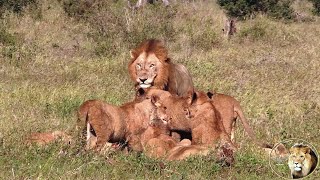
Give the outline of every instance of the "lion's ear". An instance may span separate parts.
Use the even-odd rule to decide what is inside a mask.
[[[135,50],[130,50],[130,56],[131,58],[135,58],[136,57],[136,53]]]
[[[188,92],[187,101],[188,105],[189,105],[193,104],[196,99],[197,99],[197,95],[196,92],[192,91],[194,90],[189,90]]]
[[[160,106],[159,99],[161,99],[157,96],[153,95],[151,97],[151,101],[155,106],[159,107]]]
[[[209,91],[208,90],[207,95],[211,100],[214,94],[211,92]]]
[[[293,154],[293,148],[290,148],[289,151],[290,154]]]
[[[305,147],[305,150],[306,154],[310,154],[311,150],[310,147]]]

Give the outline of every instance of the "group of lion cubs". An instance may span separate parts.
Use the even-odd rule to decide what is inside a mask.
[[[280,143],[272,151],[270,145],[264,144],[258,141],[243,114],[239,102],[232,97],[227,95],[200,91],[194,90],[191,76],[185,67],[180,64],[174,64],[167,56],[167,51],[163,44],[158,40],[151,39],[143,42],[135,49],[131,50],[131,60],[129,64],[129,73],[133,81],[135,81],[136,95],[134,100],[118,107],[99,100],[90,100],[83,103],[78,109],[77,137],[81,139],[86,135],[86,150],[93,149],[100,151],[120,148],[119,144],[123,143],[128,148],[134,151],[143,152],[149,157],[162,158],[168,160],[181,160],[193,155],[214,155],[216,159],[229,165],[234,162],[233,154],[236,149],[234,133],[237,117],[241,120],[245,130],[255,143],[266,150],[272,159],[287,157],[289,153],[284,145]],[[316,167],[318,159],[311,147],[299,144],[291,147],[288,162],[292,178],[299,178],[309,175]],[[67,142],[71,140],[70,136],[61,131],[55,131],[51,133],[32,133],[26,142],[30,143],[47,144],[59,138]]]
[[[99,100],[90,100],[83,103],[80,107],[78,113],[79,120],[78,127],[86,129],[86,148],[101,150],[106,147],[110,147],[116,143],[125,142],[130,149],[134,151],[143,152],[150,157],[161,158],[165,158],[168,160],[178,160],[183,159],[191,155],[204,155],[208,154],[210,150],[216,150],[217,159],[225,161],[229,164],[233,162],[233,153],[236,148],[234,144],[234,135],[235,123],[238,116],[241,120],[245,129],[252,139],[261,146],[265,146],[256,140],[253,132],[246,120],[241,109],[239,102],[232,97],[226,95],[220,94],[205,93],[200,91],[194,90],[192,79],[186,68],[180,64],[175,64],[170,61],[167,51],[162,42],[158,40],[153,39],[142,42],[136,49],[131,50],[131,60],[128,67],[131,78],[135,82],[136,92],[136,96],[134,100],[119,106],[112,105]]]
[[[131,60],[128,67],[131,78],[135,83],[136,91],[136,95],[134,100],[119,106],[112,105],[99,100],[90,100],[83,103],[78,110],[78,122],[77,129],[81,130],[85,129],[86,139],[86,149],[94,149],[100,151],[107,148],[112,148],[121,142],[126,144],[128,148],[134,151],[143,152],[148,156],[158,158],[163,158],[169,160],[180,160],[193,155],[206,155],[210,152],[214,152],[218,160],[231,164],[234,162],[233,155],[235,149],[236,149],[234,137],[235,124],[238,117],[242,122],[246,131],[253,140],[261,147],[267,146],[257,141],[252,130],[245,118],[241,109],[239,102],[229,95],[198,91],[194,89],[192,79],[187,69],[182,64],[174,64],[168,56],[167,50],[161,41],[152,39],[143,42],[136,48],[131,51]]]

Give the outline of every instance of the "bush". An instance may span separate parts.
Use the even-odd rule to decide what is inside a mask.
[[[266,35],[266,25],[259,22],[257,22],[251,27],[244,28],[240,30],[239,36],[241,39],[246,38],[252,41],[254,41],[258,40],[262,38]]]
[[[175,7],[164,7],[161,3],[147,4],[143,9],[139,9],[134,11],[128,8],[123,8],[127,6],[127,2],[123,1],[105,0],[97,0],[94,5],[85,2],[87,1],[69,0],[62,1],[65,12],[70,16],[75,18],[80,21],[84,21],[90,24],[93,29],[92,30],[89,35],[95,42],[95,54],[101,56],[111,57],[123,51],[123,49],[129,49],[135,47],[137,43],[149,38],[158,38],[168,40],[172,40],[176,34],[173,25],[173,18],[176,13]]]
[[[294,18],[294,10],[290,7],[292,3],[292,1],[287,0],[283,1],[279,1],[277,0],[277,3],[271,4],[269,4],[269,6],[267,10],[266,11],[267,14],[272,17],[277,19],[281,19],[290,20]]]
[[[219,45],[220,41],[219,37],[215,31],[214,31],[209,27],[203,27],[202,31],[193,31],[190,33],[189,34],[191,42],[191,46],[197,49],[207,51]]]
[[[92,13],[92,6],[93,4],[88,1],[82,0],[64,0],[63,2],[62,0],[63,6],[63,8],[66,13],[71,17],[82,18],[86,17],[88,14]]]
[[[5,28],[1,27],[0,30],[0,44],[2,44],[6,46],[12,45],[13,46],[15,45],[17,40],[16,37],[11,34],[7,32]]]
[[[292,19],[293,17],[293,9],[289,6],[293,3],[292,2],[291,0],[217,0],[218,4],[224,9],[226,10],[227,15],[228,15],[232,17],[240,17],[238,18],[244,19],[250,16],[252,16],[259,12],[267,14],[269,16],[273,17],[277,19]]]
[[[38,6],[38,4],[37,0],[0,0],[0,15],[2,15],[4,11],[9,10],[9,11],[13,11],[15,13],[21,13],[24,7],[25,8],[27,6],[32,4],[33,5],[36,7]]]
[[[313,8],[313,13],[316,15],[320,16],[320,0],[310,0],[313,4],[314,10]]]

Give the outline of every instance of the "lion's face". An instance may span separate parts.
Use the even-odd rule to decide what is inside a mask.
[[[288,161],[289,168],[292,170],[297,171],[301,171],[306,167],[304,166],[309,166],[307,163],[309,162],[306,160],[310,159],[310,148],[308,147],[291,147],[290,149],[290,153]]]
[[[152,96],[151,99],[151,101],[153,105],[153,107],[150,114],[150,119],[149,124],[153,126],[166,126],[168,122],[168,118],[166,110],[168,108],[159,102],[159,97],[155,96]]]
[[[184,111],[186,115],[186,118],[191,119],[200,114],[200,115],[204,113],[208,113],[211,111],[213,111],[211,102],[210,100],[204,92],[198,91],[194,93],[192,99],[189,98],[189,102],[184,107]]]
[[[181,129],[178,127],[186,127],[183,129],[188,129],[189,123],[187,119],[183,108],[188,106],[187,98],[185,97],[179,97],[175,95],[173,95],[167,91],[162,90],[154,88],[149,88],[147,92],[146,93],[146,97],[156,96],[159,97],[158,103],[160,103],[162,108],[164,109],[167,116],[168,121],[168,125],[170,129]]]
[[[153,52],[151,55],[144,52],[142,53],[141,53],[131,65],[132,68],[135,72],[135,80],[140,87],[142,88],[146,88],[150,87],[154,85],[155,78],[156,78],[159,72],[159,69],[162,69],[163,67],[162,63],[160,61]]]

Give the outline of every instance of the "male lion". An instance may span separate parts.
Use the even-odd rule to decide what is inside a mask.
[[[172,93],[181,96],[187,95],[188,90],[193,89],[193,82],[191,76],[188,71],[184,66],[180,64],[173,64],[168,56],[167,50],[163,44],[160,40],[151,39],[143,42],[136,48],[131,51],[131,60],[128,66],[129,72],[131,78],[135,83],[136,88],[140,87],[143,88],[147,88],[152,86],[162,90],[166,90]]]
[[[122,142],[120,141],[128,142],[129,147],[136,151],[142,151],[143,149],[141,145],[140,138],[140,134],[146,130],[148,126],[148,123],[154,119],[159,118],[156,113],[157,113],[157,108],[154,103],[151,99],[146,99],[139,101],[135,100],[131,102],[125,104],[119,107],[97,100],[90,100],[83,103],[80,107],[78,111],[78,127],[81,127],[86,130],[87,138],[87,148],[95,148],[100,151],[105,145],[112,145],[109,143]]]
[[[291,171],[292,179],[296,179],[304,177],[308,175],[315,169],[317,165],[318,159],[315,153],[309,146],[301,144],[296,144],[291,147],[289,151],[290,153],[288,160],[288,165]]]

